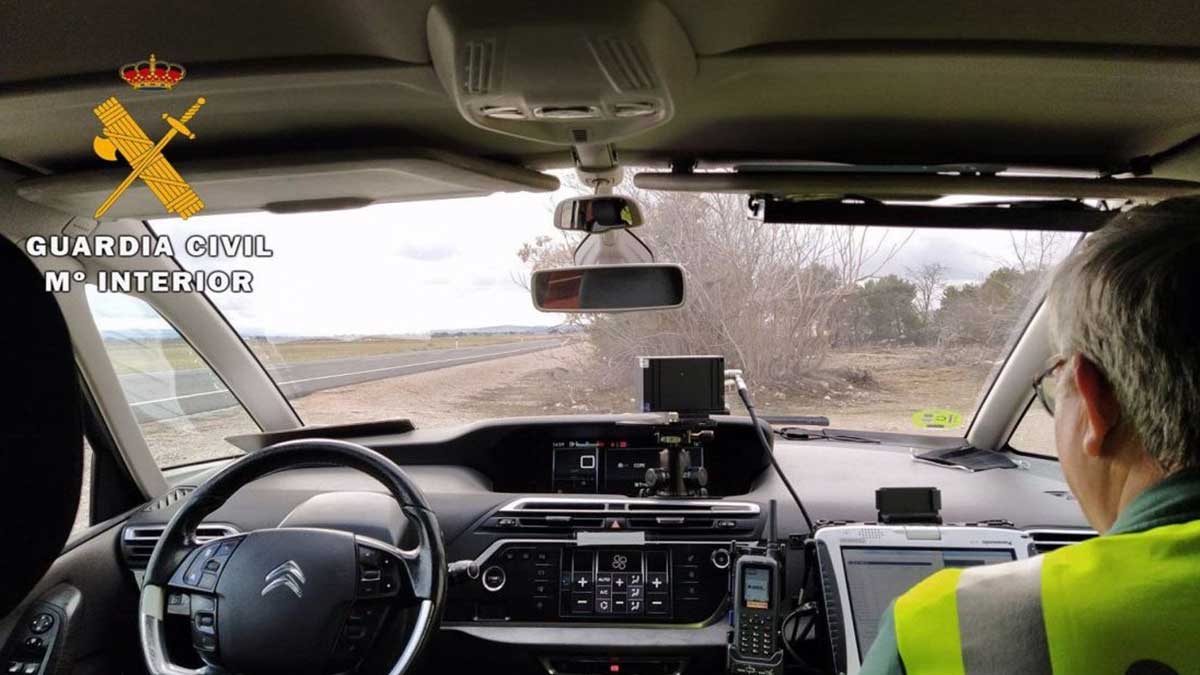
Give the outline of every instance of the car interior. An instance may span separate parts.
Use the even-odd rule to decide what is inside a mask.
[[[28,675],[493,672],[530,674],[857,673],[890,601],[932,570],[1022,559],[1096,537],[1065,482],[1031,384],[1052,357],[1044,295],[1055,261],[1119,211],[1200,192],[1200,6],[1193,2],[1011,3],[633,0],[590,3],[448,0],[123,4],[13,0],[0,4],[0,369],[0,529],[8,546],[0,602],[0,670]],[[936,337],[907,323],[863,324],[895,303],[885,298],[854,315],[846,293],[922,288],[885,270],[936,259],[923,316],[943,318]],[[800,241],[847,265],[836,299],[811,290],[817,265],[748,268],[738,251],[779,251]],[[1033,263],[1018,249],[1024,291],[993,328],[982,280],[1012,248],[1051,240]],[[471,332],[492,322],[493,285],[519,294],[520,316],[546,317],[535,332]],[[607,354],[622,379],[593,378],[580,390],[567,349]],[[498,277],[473,278],[480,265],[450,269],[435,236],[504,266]],[[919,353],[918,373],[905,385],[878,384],[873,364]],[[527,274],[515,288],[505,230],[518,200]],[[211,239],[235,233],[250,276],[228,275]],[[404,325],[436,350],[384,354],[383,339]],[[381,269],[422,269],[457,291],[395,283]],[[834,386],[815,378],[816,345],[841,365]],[[873,396],[890,405],[875,424],[852,407]],[[116,302],[137,304],[123,329],[104,318]],[[965,250],[991,266],[979,273],[954,272]],[[153,344],[162,362],[120,361]],[[922,390],[962,388],[953,407]],[[295,358],[319,334],[321,357]],[[307,328],[270,329],[284,315]]]

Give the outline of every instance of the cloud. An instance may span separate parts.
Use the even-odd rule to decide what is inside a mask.
[[[459,250],[457,245],[452,242],[410,242],[402,242],[395,250],[395,256],[402,258],[425,261],[439,261],[454,257],[458,254]]]

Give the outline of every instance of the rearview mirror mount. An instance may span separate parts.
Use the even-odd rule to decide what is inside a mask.
[[[572,231],[579,231],[596,234],[613,230],[637,227],[643,224],[641,209],[636,201],[626,197],[615,195],[587,195],[563,200],[557,204],[554,215],[554,224],[557,229]]]

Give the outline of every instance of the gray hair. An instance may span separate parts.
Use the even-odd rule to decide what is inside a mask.
[[[1061,354],[1081,353],[1101,369],[1113,388],[1121,410],[1121,421],[1136,433],[1147,451],[1168,472],[1200,464],[1200,341],[1200,197],[1175,199],[1125,212],[1084,240],[1057,270],[1048,294],[1053,340]]]

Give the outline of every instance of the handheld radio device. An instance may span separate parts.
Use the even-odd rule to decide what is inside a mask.
[[[775,502],[771,500],[767,523],[769,538],[767,545],[739,555],[735,565],[734,583],[733,630],[732,643],[728,649],[727,669],[729,673],[748,675],[782,675],[784,660],[780,634],[780,622],[784,590],[782,570],[778,557],[780,550],[775,534]]]

